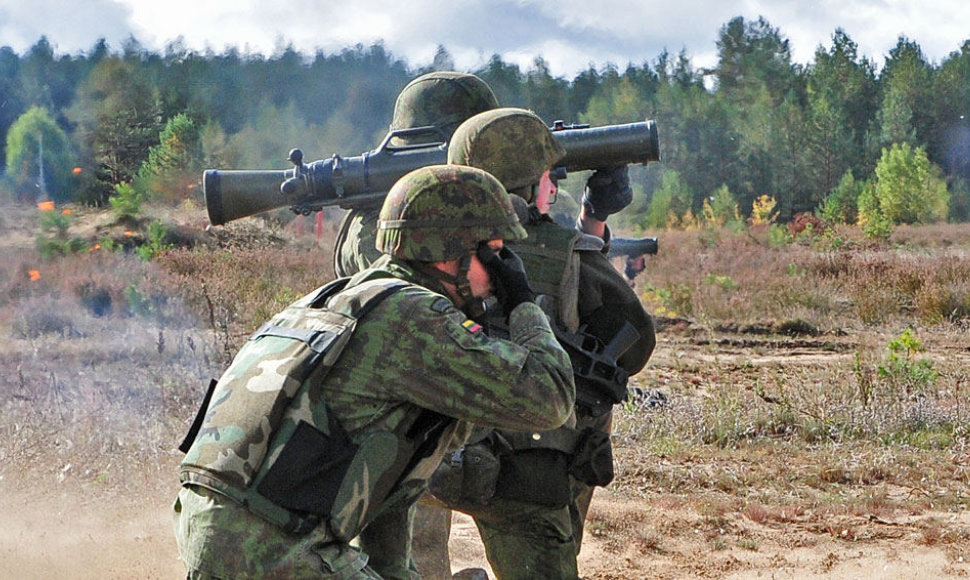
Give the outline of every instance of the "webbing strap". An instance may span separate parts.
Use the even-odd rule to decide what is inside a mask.
[[[270,336],[293,339],[306,343],[310,349],[317,353],[324,352],[340,334],[327,330],[294,328],[277,325],[267,321],[251,335],[248,340],[252,341],[265,336]],[[358,309],[350,312],[351,316],[358,320],[364,316],[385,298],[409,284],[402,281],[391,285],[369,299]]]
[[[292,339],[304,342],[308,345],[310,349],[317,353],[322,353],[339,334],[325,330],[299,329],[275,325],[267,322],[258,329],[250,336],[249,340],[255,340],[267,336],[271,336]]]

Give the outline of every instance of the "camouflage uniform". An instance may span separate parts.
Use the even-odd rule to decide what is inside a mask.
[[[611,411],[595,413],[577,405],[574,419],[556,431],[529,430],[525,433],[499,431],[487,437],[501,463],[494,500],[485,505],[461,505],[460,509],[473,516],[483,539],[490,564],[500,579],[577,578],[577,560],[585,520],[594,486],[566,471],[584,452],[572,446],[576,435],[595,430],[608,435],[611,431]],[[508,245],[521,257],[533,288],[544,299],[538,301],[561,329],[573,332],[580,328],[607,344],[627,321],[631,323],[641,336],[616,362],[631,375],[642,370],[655,345],[654,323],[633,291],[609,260],[602,240],[556,224],[549,216],[539,213],[533,204],[519,215],[529,236]],[[565,154],[538,117],[520,109],[497,109],[474,116],[456,130],[448,154],[449,162],[479,167],[493,173],[511,191],[532,202],[530,187]],[[607,436],[598,452],[608,454],[610,479],[613,465]],[[549,447],[532,443],[539,440],[546,441]],[[584,386],[577,377],[577,392]]]
[[[491,89],[475,75],[448,71],[437,71],[417,77],[402,90],[396,101],[390,126],[391,131],[428,126],[437,127],[442,133],[437,137],[446,141],[462,121],[477,113],[497,107],[498,103]],[[336,276],[350,276],[370,266],[380,255],[375,248],[376,225],[380,204],[352,206],[342,220],[334,246],[333,268]],[[447,528],[450,524],[450,513],[442,510],[419,510],[415,529],[429,531],[418,539],[430,545],[448,543]],[[451,576],[446,557],[422,559],[421,570],[430,571],[434,577]],[[391,139],[390,146],[404,146],[422,143],[434,133],[423,133],[419,135]],[[424,516],[435,518],[435,521],[424,521]]]
[[[413,136],[392,138],[390,145],[396,146],[412,145],[426,141],[428,137],[446,142],[460,123],[472,115],[498,106],[497,100],[489,87],[477,77],[471,74],[446,71],[435,71],[421,76],[411,81],[402,91],[397,98],[390,127],[391,131],[431,126],[436,127],[441,133],[430,133]],[[367,267],[381,255],[375,248],[375,229],[380,203],[365,206],[351,207],[341,222],[334,251],[334,270],[337,277],[349,276]]]
[[[258,376],[236,380],[229,369],[217,384],[198,435],[183,462],[180,476],[183,485],[175,504],[175,527],[180,554],[192,577],[234,578],[247,577],[414,578],[410,563],[409,509],[445,453],[463,443],[471,423],[512,429],[555,428],[567,418],[575,398],[568,357],[556,341],[541,308],[527,301],[513,308],[509,318],[510,340],[489,338],[453,304],[438,277],[430,274],[431,263],[462,259],[483,240],[520,238],[523,233],[501,184],[483,171],[437,165],[417,170],[404,177],[390,191],[382,211],[377,245],[386,255],[351,279],[332,301],[367,285],[403,285],[362,316],[339,357],[321,381],[307,380],[288,407],[276,435],[245,433],[219,420],[264,389],[257,377],[271,376],[284,361],[261,363]],[[312,528],[289,532],[265,514],[275,511],[306,522],[306,515],[281,508],[261,486],[245,505],[229,498],[243,492],[213,470],[213,464],[226,461],[225,446],[241,440],[268,447],[266,463],[282,462],[303,423],[317,427],[314,437],[333,438],[341,430],[357,447],[346,476],[332,506]],[[332,457],[300,447],[299,458],[325,475]],[[265,467],[250,465],[244,453],[230,463],[257,481],[268,481]],[[411,455],[400,450],[413,442],[415,451]]]

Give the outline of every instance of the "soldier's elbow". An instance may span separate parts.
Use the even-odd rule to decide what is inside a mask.
[[[572,413],[575,402],[574,393],[570,391],[559,396],[546,399],[547,412],[536,418],[535,424],[535,428],[542,430],[548,430],[555,429],[561,426],[568,420]]]

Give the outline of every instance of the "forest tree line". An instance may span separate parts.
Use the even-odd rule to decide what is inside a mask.
[[[490,85],[502,105],[530,108],[550,124],[555,120],[603,125],[655,119],[660,133],[662,162],[633,170],[636,202],[622,217],[626,224],[643,229],[677,225],[720,204],[735,207],[742,220],[770,200],[780,222],[804,212],[821,212],[852,224],[874,204],[888,211],[877,185],[894,174],[906,190],[921,189],[916,201],[896,222],[970,219],[970,39],[939,63],[928,61],[918,44],[902,36],[878,67],[841,28],[834,31],[829,46],[819,46],[810,64],[793,63],[788,39],[765,19],[746,20],[738,16],[721,27],[716,44],[718,59],[714,69],[695,69],[687,52],[663,52],[651,63],[589,67],[570,80],[552,74],[540,55],[526,71],[495,56],[475,73]],[[440,46],[430,67],[413,68],[378,44],[309,55],[287,47],[268,57],[229,49],[221,53],[192,51],[176,40],[157,53],[146,50],[132,37],[117,51],[101,40],[82,54],[58,55],[44,37],[21,55],[0,46],[0,160],[5,160],[3,196],[31,202],[46,194],[53,200],[103,205],[123,187],[132,187],[155,200],[176,202],[196,195],[203,168],[282,169],[289,149],[300,146],[310,159],[357,154],[374,148],[386,133],[396,96],[409,80],[429,70],[455,68],[447,49]],[[582,187],[567,180],[566,189]]]

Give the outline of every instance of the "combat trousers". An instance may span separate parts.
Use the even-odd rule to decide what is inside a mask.
[[[557,508],[525,503],[512,500],[496,498],[490,505],[477,509],[472,513],[485,547],[487,558],[497,578],[504,580],[531,580],[538,579],[561,580],[572,580],[578,577],[576,558],[577,549],[573,540],[571,515],[569,505]]]
[[[178,549],[190,579],[226,579],[242,577],[279,578],[325,578],[333,580],[378,580],[382,577],[368,565],[368,556],[355,547],[334,540],[322,525],[300,537],[284,533],[279,528],[260,519],[222,495],[202,488],[182,488],[175,503],[175,526]]]
[[[425,493],[414,506],[413,529],[413,555],[416,566],[423,580],[451,580],[452,572],[449,554],[449,540],[451,528],[452,510],[429,493]]]

